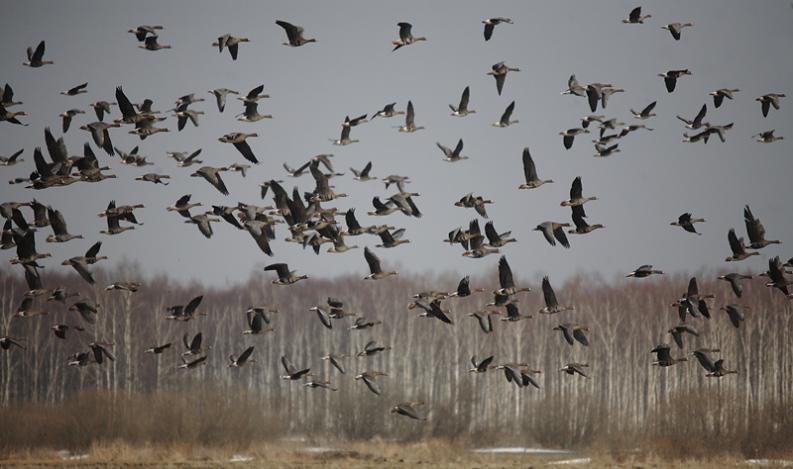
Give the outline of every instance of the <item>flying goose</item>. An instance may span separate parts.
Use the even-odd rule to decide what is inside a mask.
[[[79,313],[83,320],[91,324],[95,323],[97,315],[101,306],[97,304],[94,304],[87,300],[80,300],[69,306],[68,311],[74,311]]]
[[[254,363],[255,359],[250,357],[254,349],[254,346],[249,346],[235,359],[233,355],[230,355],[229,358],[230,363],[227,366],[231,368],[241,368],[247,364]]]
[[[388,118],[393,117],[397,115],[403,115],[405,111],[396,111],[395,108],[396,103],[391,103],[385,105],[382,110],[376,111],[372,116],[372,121],[376,117],[383,117]]]
[[[637,269],[630,273],[626,274],[626,277],[643,278],[647,277],[651,275],[656,274],[660,275],[665,273],[663,271],[654,269],[652,265],[640,265]]]
[[[429,303],[423,299],[418,299],[408,305],[409,310],[418,307],[424,311],[417,316],[422,317],[435,318],[447,324],[453,324],[453,322],[448,315],[451,311],[444,311],[441,307],[441,299],[432,299]]]
[[[24,149],[20,149],[11,155],[7,157],[3,156],[0,156],[0,166],[12,166],[20,162],[24,161],[24,159],[19,157],[24,151]]]
[[[778,288],[787,298],[793,298],[793,295],[789,292],[788,285],[793,284],[793,282],[789,280],[785,277],[785,272],[784,267],[778,256],[776,256],[768,260],[769,269],[766,273],[760,275],[767,275],[770,281],[764,285],[768,287]]]
[[[331,139],[332,143],[335,145],[345,146],[354,143],[358,143],[359,140],[350,138],[351,129],[352,125],[344,125],[343,123],[340,138],[335,140]],[[403,131],[401,126],[399,131]]]
[[[652,364],[653,366],[666,367],[674,365],[680,362],[687,361],[686,357],[676,358],[671,357],[671,347],[667,344],[663,343],[658,345],[649,352],[656,354],[656,360]]]
[[[239,95],[239,92],[226,88],[219,88],[217,89],[209,90],[208,92],[214,95],[216,99],[216,102],[219,112],[223,112],[225,108],[226,101],[227,95],[232,94]]]
[[[518,189],[534,189],[546,183],[553,183],[553,180],[542,180],[538,178],[536,167],[528,147],[524,147],[522,154],[522,159],[525,182],[520,185]]]
[[[468,317],[473,317],[477,319],[479,325],[481,330],[485,333],[489,333],[493,332],[493,324],[491,318],[492,315],[499,315],[500,313],[496,311],[485,310],[480,312],[469,313]]]
[[[356,380],[362,380],[369,390],[376,395],[381,395],[382,391],[376,380],[378,376],[387,376],[387,374],[379,371],[365,371],[353,377]]]
[[[191,194],[186,194],[177,200],[174,204],[167,207],[166,210],[170,212],[171,211],[175,211],[185,218],[191,218],[189,211],[191,208],[198,207],[202,205],[200,202],[194,203],[190,203]]]
[[[492,200],[486,199],[481,196],[475,196],[471,193],[468,193],[456,202],[453,204],[457,207],[474,208],[478,214],[484,218],[489,218],[486,211],[486,204],[493,204]]]
[[[582,97],[586,96],[586,87],[580,85],[576,78],[575,73],[569,77],[568,81],[568,85],[567,89],[561,92],[561,95],[565,95],[569,94],[577,96]]]
[[[269,325],[270,320],[265,313],[264,308],[258,308],[250,307],[246,312],[246,323],[249,329],[243,330],[243,335],[258,335],[264,332],[270,332],[275,329]]]
[[[582,128],[573,128],[565,130],[559,133],[559,135],[563,136],[563,145],[565,149],[569,150],[573,145],[575,137],[580,134],[586,133],[590,133],[589,130]]]
[[[364,182],[377,179],[376,177],[370,176],[370,172],[372,167],[372,163],[370,160],[364,167],[363,169],[359,170],[353,168],[349,168],[354,175],[353,179],[359,181]]]
[[[188,334],[183,334],[182,342],[186,350],[182,354],[182,356],[199,355],[209,350],[208,347],[206,350],[202,348],[202,339],[203,337],[201,332],[198,332],[188,343]]]
[[[726,262],[736,261],[740,261],[754,255],[759,255],[759,253],[755,251],[749,252],[746,249],[743,238],[738,238],[734,229],[731,228],[728,232],[728,240],[732,253],[733,254],[725,259]]]
[[[135,180],[147,182],[151,182],[155,184],[161,184],[166,186],[170,183],[164,181],[167,179],[170,179],[171,176],[163,174],[147,173],[143,175],[135,178]]]
[[[109,346],[114,344],[104,344],[95,342],[91,342],[89,345],[95,362],[100,365],[104,363],[104,359],[106,356],[109,360],[114,361],[115,359],[113,355],[104,347]]]
[[[342,374],[346,374],[346,369],[341,361],[343,359],[349,357],[345,354],[328,354],[321,357],[322,360],[326,360]]]
[[[668,30],[672,36],[676,41],[679,41],[681,37],[681,32],[683,28],[687,27],[691,27],[694,25],[689,22],[684,23],[676,22],[661,27],[661,29]]]
[[[389,276],[399,274],[395,271],[388,272],[382,270],[379,258],[367,247],[365,247],[364,252],[365,259],[368,265],[370,270],[370,274],[364,277],[365,281],[367,279],[378,280]]]
[[[707,105],[704,103],[700,110],[693,120],[688,120],[678,115],[676,117],[680,120],[686,124],[686,128],[693,129],[698,129],[704,125],[707,126],[707,124],[703,124],[702,120],[705,116],[707,111]]]
[[[243,42],[250,42],[249,38],[240,37],[236,37],[229,34],[225,34],[218,37],[217,41],[211,44],[214,47],[218,47],[220,53],[224,52],[223,51],[224,47],[228,49],[233,61],[237,60],[239,44]]]
[[[75,96],[79,94],[87,93],[87,83],[82,83],[84,84],[77,85],[65,91],[61,91],[60,93],[61,95],[70,96]]]
[[[499,260],[498,267],[500,289],[493,291],[494,294],[506,295],[510,296],[522,292],[529,292],[532,290],[528,287],[516,287],[512,271],[510,266],[505,256],[502,255]]]
[[[518,241],[514,238],[510,238],[511,231],[507,231],[502,233],[497,232],[492,221],[489,221],[485,226],[485,234],[491,247],[500,247],[504,246],[509,243]]]
[[[481,233],[479,229],[478,221],[470,225],[476,229],[470,230],[469,239],[470,249],[469,249],[462,253],[462,257],[481,258],[491,254],[495,254],[500,252],[498,248],[491,247],[484,244],[485,237]]]
[[[476,355],[472,356],[470,361],[473,367],[468,370],[469,373],[483,373],[487,371],[487,370],[491,368],[491,364],[494,358],[492,355],[479,361],[476,360]]]
[[[374,340],[370,340],[372,341],[367,342],[363,350],[357,353],[356,357],[370,356],[386,351],[391,350],[391,347],[387,346],[382,346],[378,345]]]
[[[201,164],[204,162],[201,160],[196,159],[201,153],[203,149],[199,149],[193,152],[188,155],[187,152],[167,152],[166,154],[172,158],[176,161],[178,167],[188,167],[194,164]]]
[[[502,23],[509,24],[514,24],[510,18],[500,17],[495,17],[493,18],[486,19],[481,22],[485,25],[484,28],[484,35],[485,41],[489,41],[491,39],[495,26]]]
[[[7,82],[3,89],[2,97],[0,95],[0,106],[7,108],[17,105],[24,104],[21,102],[17,102],[13,101],[14,93],[13,89]]]
[[[758,218],[754,217],[749,206],[747,204],[744,209],[744,214],[746,230],[750,241],[749,247],[753,249],[761,249],[771,244],[780,244],[780,240],[765,240],[765,228]]]
[[[62,130],[65,134],[70,127],[71,121],[73,117],[79,114],[85,114],[85,112],[79,109],[70,109],[58,115],[62,120]]]
[[[147,25],[141,25],[134,28],[128,30],[128,33],[134,34],[139,42],[143,42],[149,34],[152,35],[156,35],[158,30],[162,30],[164,26],[156,25],[151,26]]]
[[[642,7],[638,6],[631,10],[629,14],[628,18],[622,20],[623,23],[628,24],[643,24],[645,20],[646,20],[652,17],[651,15],[646,15],[642,16]]]
[[[403,228],[392,232],[387,229],[379,231],[378,234],[381,240],[382,244],[375,245],[376,247],[385,248],[392,248],[398,246],[402,244],[410,243],[410,240],[402,239],[405,229]]]
[[[165,319],[170,320],[174,320],[186,322],[194,318],[196,314],[196,311],[203,299],[203,295],[199,295],[191,299],[190,302],[185,305],[179,305],[169,306],[166,310],[167,314]],[[206,313],[197,313],[200,315],[206,315]]]
[[[568,363],[563,367],[558,370],[564,372],[572,376],[578,374],[584,378],[588,378],[587,374],[584,372],[584,368],[586,368],[590,365],[583,363]]]
[[[105,150],[107,154],[112,156],[114,153],[112,141],[111,141],[108,129],[111,128],[117,128],[121,125],[114,123],[110,124],[99,121],[87,124],[80,127],[80,129],[90,132],[94,142],[97,146]]]
[[[252,101],[245,101],[245,111],[237,116],[241,115],[244,117],[240,117],[236,120],[246,122],[256,122],[263,119],[272,119],[272,115],[268,114],[267,115],[263,115],[258,112],[258,102]]]
[[[513,124],[519,123],[518,120],[511,121],[510,119],[515,107],[515,101],[513,100],[507,107],[502,114],[499,120],[493,123],[492,122],[492,126],[501,128],[502,127],[507,127]]]
[[[106,292],[107,291],[119,290],[134,293],[138,291],[142,284],[139,282],[129,281],[113,282],[105,287]]]
[[[657,101],[654,101],[648,105],[640,111],[636,111],[630,108],[630,112],[633,114],[634,118],[643,120],[657,116],[652,112],[656,105]]]
[[[582,192],[582,184],[581,177],[579,176],[574,179],[574,180],[571,186],[570,193],[570,199],[562,201],[560,205],[563,206],[580,206],[589,201],[598,200],[596,196],[588,197],[583,197]]]
[[[193,224],[197,225],[200,232],[208,239],[212,238],[213,232],[211,223],[218,222],[221,220],[217,218],[210,217],[214,212],[206,212],[206,213],[195,215],[184,221],[184,223]]]
[[[157,345],[144,350],[144,353],[151,353],[157,355],[161,354],[166,350],[172,346],[172,345],[173,344],[170,342],[160,345]]]
[[[82,235],[73,235],[68,233],[66,222],[61,212],[48,206],[47,210],[49,221],[49,223],[53,230],[53,234],[49,235],[46,239],[47,242],[57,242],[59,243],[66,242],[73,239],[83,239]]]
[[[426,41],[426,37],[414,37],[412,34],[412,24],[405,22],[400,22],[396,25],[399,27],[399,34],[400,38],[391,42],[395,46],[392,50],[392,52],[395,51],[404,46],[410,45],[416,42],[422,41]]]
[[[741,299],[743,289],[739,282],[741,280],[748,279],[752,279],[752,275],[747,275],[736,273],[730,273],[716,277],[720,280],[728,281],[732,290],[737,297]]]
[[[32,47],[27,47],[27,61],[22,64],[28,66],[32,68],[38,68],[44,65],[49,64],[54,64],[54,62],[42,60],[45,50],[45,41],[42,40],[38,45],[34,51]]]
[[[275,263],[264,267],[264,271],[275,271],[279,277],[272,280],[272,283],[276,285],[290,285],[302,280],[310,278],[306,275],[296,275],[294,271],[289,270],[287,263]]]
[[[90,105],[94,110],[98,120],[103,122],[104,115],[110,113],[111,111],[110,107],[117,104],[105,101],[98,101],[90,104]]]
[[[530,370],[527,364],[523,363],[507,363],[496,366],[495,369],[504,371],[507,382],[511,382],[520,388],[526,387],[530,385],[540,390],[540,387],[535,379],[530,375],[541,373],[539,370]]]
[[[53,334],[58,338],[64,340],[66,339],[66,334],[69,329],[73,329],[79,332],[86,331],[83,327],[64,324],[57,324],[52,326]]]
[[[576,228],[566,231],[570,234],[587,234],[597,229],[605,228],[605,226],[601,224],[594,224],[590,225],[585,219],[586,215],[582,204],[578,206],[572,206],[572,220]]]
[[[12,318],[26,318],[43,315],[48,315],[48,312],[44,310],[34,308],[33,303],[35,299],[28,297],[23,298],[16,311]]]
[[[438,142],[436,142],[437,147],[443,152],[445,156],[444,161],[450,162],[454,162],[464,160],[469,158],[460,154],[463,148],[463,142],[462,138],[460,138],[454,150],[450,148],[445,146]]]
[[[696,278],[692,277],[689,282],[687,291],[684,296],[672,304],[672,307],[677,307],[681,322],[686,320],[686,312],[690,313],[692,317],[696,317],[700,314],[708,319],[710,318],[709,306],[705,300],[714,298],[714,294],[700,294],[697,283]]]
[[[680,215],[677,220],[670,223],[671,226],[678,226],[684,229],[685,231],[699,235],[702,234],[697,232],[694,226],[695,223],[704,223],[706,220],[703,218],[694,218],[690,212],[687,212]]]
[[[600,91],[600,96],[602,108],[606,110],[608,99],[614,93],[624,92],[624,89],[616,88],[610,86],[608,87],[603,87]]]
[[[183,363],[177,366],[177,369],[191,369],[196,368],[199,366],[205,365],[208,357],[207,355],[204,355],[192,360],[188,360],[184,357],[180,357]]]
[[[595,112],[599,103],[603,103],[607,102],[607,94],[605,90],[614,89],[613,84],[595,83],[591,83],[586,86],[586,95],[591,112]],[[620,89],[619,91],[624,91]]]
[[[382,321],[377,320],[375,321],[369,320],[363,317],[356,317],[354,321],[352,326],[350,326],[349,330],[361,330],[371,328],[378,324],[382,324]]]
[[[491,70],[487,72],[487,75],[490,75],[494,77],[496,81],[497,91],[500,97],[506,78],[507,74],[511,71],[516,72],[521,70],[518,68],[512,68],[508,66],[503,62],[499,62],[491,66]]]
[[[725,98],[733,100],[733,94],[738,92],[741,90],[737,89],[722,88],[715,91],[710,92],[707,94],[713,97],[714,105],[715,108],[719,108]]]
[[[196,127],[198,127],[198,116],[205,113],[202,111],[196,111],[185,108],[180,108],[176,110],[174,115],[177,119],[177,130],[179,131],[183,130],[188,120]]]
[[[403,132],[411,133],[425,128],[422,126],[416,126],[414,121],[415,115],[414,108],[411,100],[408,101],[406,116],[405,125],[399,127],[399,131]]]
[[[782,136],[775,136],[774,134],[775,130],[774,129],[765,131],[759,133],[752,136],[757,142],[764,143],[772,143],[776,141],[782,140],[785,138]]]
[[[542,283],[542,287],[545,304],[546,306],[538,311],[542,314],[555,314],[576,309],[572,306],[565,306],[558,303],[555,293],[550,283],[548,276],[544,276]]]
[[[699,332],[692,326],[682,323],[668,330],[668,333],[672,334],[673,339],[679,348],[683,349],[683,334],[686,333],[690,334],[696,337],[699,337]]]
[[[786,97],[785,94],[779,93],[770,93],[759,97],[755,98],[755,101],[761,102],[761,108],[763,117],[767,117],[769,111],[771,106],[777,110],[780,108],[779,99]]]
[[[305,377],[311,376],[310,372],[310,368],[301,369],[297,369],[290,361],[286,356],[282,356],[281,361],[282,365],[286,372],[286,375],[282,375],[280,379],[287,380],[298,380]]]
[[[658,76],[664,78],[665,85],[668,92],[671,93],[675,90],[677,81],[681,77],[687,75],[693,75],[688,69],[681,69],[679,70],[670,70],[664,73],[658,74]]]
[[[410,418],[416,420],[427,420],[427,417],[420,415],[416,409],[417,406],[423,405],[423,402],[405,402],[397,404],[391,408],[390,413],[402,415]]]
[[[288,43],[283,43],[283,45],[294,47],[298,47],[308,43],[317,42],[314,38],[307,39],[303,37],[304,29],[303,27],[297,26],[282,20],[277,20],[275,23],[284,29],[287,35]]]
[[[224,167],[219,168],[207,166],[203,166],[189,176],[194,177],[202,177],[220,192],[224,195],[229,195],[228,189],[227,189],[225,184],[221,178],[219,173],[228,169]]]
[[[728,316],[732,324],[735,328],[739,328],[740,322],[744,322],[745,318],[744,311],[750,309],[749,307],[737,304],[730,304],[721,307],[720,310],[723,310]]]
[[[240,152],[245,159],[255,164],[260,163],[246,141],[247,138],[258,137],[258,133],[250,133],[234,132],[225,135],[218,139],[220,142],[233,144],[236,149]]]
[[[588,347],[589,342],[584,332],[588,332],[588,328],[577,324],[562,323],[552,329],[561,331],[564,338],[567,343],[572,346],[576,340],[583,345]]]
[[[456,108],[450,104],[449,106],[452,111],[451,116],[463,117],[474,113],[477,111],[468,108],[470,94],[470,90],[469,86],[465,86],[467,87],[463,90],[459,104]]]
[[[566,248],[570,248],[570,245],[563,228],[571,226],[569,223],[559,223],[551,221],[547,221],[537,225],[534,229],[534,231],[540,231],[551,246],[555,246],[557,239],[561,245]]]
[[[0,122],[8,122],[16,125],[25,126],[29,125],[21,122],[16,118],[22,116],[27,116],[26,112],[22,111],[14,112],[7,111],[4,107],[0,105]]]
[[[143,45],[138,45],[139,48],[144,49],[150,51],[155,51],[163,49],[171,49],[171,45],[163,44],[158,43],[158,35],[151,35],[146,37]]]

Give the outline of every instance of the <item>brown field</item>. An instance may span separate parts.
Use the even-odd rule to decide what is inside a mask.
[[[606,468],[688,468],[714,469],[728,467],[761,467],[748,463],[740,456],[718,455],[705,459],[667,459],[637,450],[627,454],[607,454],[597,452],[557,456],[515,455],[484,455],[470,452],[468,447],[441,440],[433,440],[429,442],[405,445],[379,442],[364,442],[322,445],[335,449],[321,453],[306,453],[305,447],[294,443],[267,444],[250,448],[246,451],[234,451],[230,448],[197,448],[184,445],[134,447],[121,443],[113,443],[91,446],[86,457],[78,460],[64,460],[64,456],[53,450],[38,450],[26,453],[11,454],[5,459],[0,459],[0,467],[42,468],[49,467],[82,468],[227,468],[248,468],[271,467],[285,468],[322,467],[343,469],[429,467],[464,469],[550,467],[601,469]],[[234,455],[253,457],[252,461],[230,462]],[[564,461],[589,458],[589,463],[571,464]],[[762,467],[784,467],[782,460]]]

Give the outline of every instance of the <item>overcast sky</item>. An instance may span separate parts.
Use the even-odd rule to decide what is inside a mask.
[[[793,163],[791,120],[793,105],[793,10],[789,2],[689,1],[643,2],[645,13],[653,16],[645,25],[622,24],[634,2],[302,2],[141,1],[137,2],[74,1],[70,2],[5,2],[1,18],[0,81],[10,83],[28,115],[26,128],[0,123],[0,154],[6,156],[23,147],[25,163],[0,170],[3,181],[32,172],[33,148],[44,145],[44,127],[61,136],[59,113],[74,107],[89,111],[75,119],[65,138],[70,154],[78,155],[91,136],[78,126],[96,120],[88,103],[113,99],[114,88],[121,84],[133,103],[152,97],[156,110],[169,110],[178,96],[193,92],[208,100],[190,107],[204,112],[199,125],[177,132],[174,117],[163,123],[172,131],[140,141],[125,128],[110,130],[114,145],[127,151],[137,144],[155,165],[142,168],[126,167],[95,148],[100,163],[109,165],[117,180],[38,191],[0,184],[0,201],[37,199],[62,211],[72,232],[86,239],[48,246],[39,234],[40,251],[53,252],[52,268],[101,239],[112,262],[137,259],[147,272],[219,285],[246,279],[251,272],[278,260],[312,276],[368,273],[361,249],[380,240],[370,236],[347,239],[362,248],[341,255],[315,253],[281,240],[288,231],[280,224],[273,259],[263,255],[247,233],[220,222],[210,240],[165,207],[187,192],[204,204],[260,203],[259,182],[275,178],[308,192],[315,186],[310,176],[287,178],[281,164],[297,166],[317,153],[335,153],[336,189],[351,196],[324,206],[355,207],[361,224],[387,223],[404,228],[411,244],[378,252],[386,268],[398,264],[403,271],[493,272],[497,256],[474,260],[461,257],[462,249],[441,242],[447,232],[475,218],[473,210],[454,207],[452,203],[470,191],[495,201],[487,210],[499,231],[511,230],[518,241],[501,250],[520,274],[547,273],[560,280],[578,272],[625,273],[646,262],[668,272],[727,267],[729,227],[745,237],[742,209],[747,203],[766,226],[768,238],[783,242],[738,265],[764,271],[769,255],[793,256],[793,205],[789,204]],[[589,110],[585,99],[559,95],[573,72],[582,83],[609,82],[626,90],[611,98],[605,114],[632,124],[629,108],[640,109],[657,99],[656,118],[643,122],[656,130],[631,134],[620,142],[621,153],[607,159],[593,158],[592,135],[577,139],[571,151],[563,149],[559,131],[578,126]],[[250,144],[262,162],[243,179],[238,173],[223,173],[231,194],[226,198],[202,180],[188,177],[195,168],[178,168],[165,152],[204,149],[200,159],[212,166],[246,162],[233,147],[216,140],[231,131],[258,132]],[[584,194],[600,198],[586,205],[590,223],[603,223],[607,229],[569,239],[573,248],[551,247],[532,227],[546,220],[570,222],[570,210],[560,206],[575,176],[583,177]],[[361,168],[370,160],[373,176],[408,175],[424,218],[414,219],[398,213],[382,219],[365,216],[374,195],[389,196],[381,182],[354,182],[349,167]],[[414,102],[419,133],[399,134],[400,119],[377,119],[353,129],[354,146],[333,147],[345,115],[370,114],[395,100],[402,110],[409,99]],[[221,115],[207,89],[225,87],[245,92],[262,83],[270,96],[259,108],[275,118],[252,124],[235,121],[242,106],[232,99]],[[675,114],[691,118],[706,101],[710,123],[735,123],[724,144],[714,139],[708,145],[680,143],[684,129]],[[145,225],[116,237],[101,235],[105,220],[96,216],[114,198],[119,204],[144,203],[137,216]],[[153,52],[142,50],[128,29],[140,24],[164,25],[160,40],[174,49]],[[536,190],[518,191],[522,179],[521,150],[529,146],[541,177],[557,181]],[[319,42],[298,48],[284,47],[285,35],[276,18],[300,25]],[[210,45],[223,32],[249,38],[236,62]],[[391,52],[399,21],[412,22],[415,34],[429,40]],[[47,42],[46,58],[56,63],[36,70],[22,66],[26,47]],[[707,219],[698,237],[668,225],[686,210]],[[443,162],[435,141],[452,147],[462,136],[468,160],[453,164]],[[500,60],[522,71],[509,74],[501,97],[487,71]],[[451,118],[447,104],[457,104],[464,86],[470,86],[472,117]],[[790,94],[764,119],[755,97],[772,91]],[[682,77],[674,94],[668,94],[658,73],[688,67],[694,76]],[[515,24],[498,26],[490,42],[483,41],[481,19],[507,15]],[[740,87],[735,99],[714,110],[708,91]],[[512,99],[518,124],[504,129],[491,127]],[[172,175],[170,186],[156,186],[133,179],[147,171]],[[771,128],[788,139],[768,145],[753,142],[752,135]],[[695,23],[676,42],[661,26],[675,21]],[[72,98],[58,93],[87,80],[89,92]]]

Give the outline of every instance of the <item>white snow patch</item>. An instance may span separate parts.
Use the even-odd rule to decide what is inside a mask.
[[[748,465],[769,466],[793,467],[793,461],[787,460],[762,459],[749,459],[745,461]]]
[[[249,462],[254,460],[253,456],[238,454],[233,454],[229,460],[229,462],[235,463],[238,462]]]
[[[586,464],[591,464],[591,458],[579,458],[577,459],[564,460],[558,461],[548,462],[547,465],[563,465]]]
[[[568,450],[564,450],[540,448],[512,447],[496,447],[492,448],[478,448],[471,451],[478,453],[497,454],[524,454],[547,455],[560,455],[573,454],[573,452]]]

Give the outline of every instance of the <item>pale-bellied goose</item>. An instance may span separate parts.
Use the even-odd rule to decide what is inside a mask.
[[[468,86],[463,90],[459,104],[456,108],[450,104],[449,106],[452,111],[451,116],[464,117],[470,114],[476,113],[476,111],[468,108],[470,93],[470,89]]]
[[[414,37],[412,34],[412,24],[405,22],[398,22],[399,34],[400,38],[391,42],[395,46],[392,50],[392,52],[395,51],[404,46],[410,45],[416,42],[422,41],[426,41],[426,37]]]
[[[294,47],[298,47],[308,43],[317,42],[314,38],[307,39],[303,37],[304,29],[303,27],[297,26],[282,20],[277,20],[275,23],[284,29],[287,35],[288,43],[283,43],[283,45]]]
[[[489,41],[491,39],[495,26],[502,23],[509,24],[514,24],[510,18],[502,17],[495,17],[493,18],[486,19],[481,22],[485,25],[484,28],[484,37],[485,41]]]

